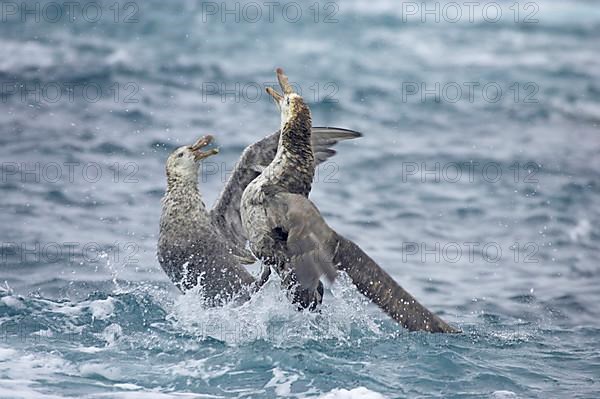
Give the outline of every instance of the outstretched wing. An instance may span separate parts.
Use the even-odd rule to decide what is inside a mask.
[[[318,165],[324,162],[329,158],[335,155],[336,151],[332,147],[336,145],[338,142],[362,137],[362,134],[358,132],[346,129],[329,127],[312,127],[311,134],[311,142],[313,150],[315,162]]]
[[[215,224],[227,238],[240,248],[245,248],[246,238],[241,222],[240,209],[241,197],[247,185],[259,175],[264,167],[268,166],[274,158],[276,153],[279,139],[279,132],[276,132],[247,147],[238,162],[211,212],[211,218]],[[331,147],[341,141],[357,138],[363,136],[355,131],[340,128],[322,127],[312,127],[311,138],[316,164],[320,164],[336,153]]]
[[[421,304],[409,293],[405,290],[383,269],[358,246],[354,242],[338,235],[338,245],[335,252],[334,261],[338,268],[346,272],[360,292],[376,304],[392,318],[410,331],[423,331],[447,333],[457,333],[461,331],[451,326]]]

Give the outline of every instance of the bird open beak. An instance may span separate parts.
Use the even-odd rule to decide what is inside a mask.
[[[289,83],[288,78],[284,73],[282,69],[283,68],[277,68],[276,72],[279,83],[282,90],[284,94],[290,94],[294,92],[292,87]]]
[[[281,68],[277,68],[276,73],[279,84],[284,94],[290,94],[294,92],[293,87],[289,84],[288,77],[286,76]],[[279,105],[282,100],[283,102],[284,96],[279,93],[274,89],[270,87],[267,87],[266,90],[268,94],[272,96],[276,103]]]
[[[272,96],[278,106],[281,102],[283,100],[283,96],[280,94],[274,89],[270,87],[267,87],[266,90],[268,94]]]
[[[190,150],[193,152],[195,161],[198,161],[208,157],[216,154],[219,152],[218,148],[214,148],[207,151],[202,151],[200,150],[210,144],[213,140],[213,135],[208,135],[202,137],[198,140],[192,145],[190,146]]]

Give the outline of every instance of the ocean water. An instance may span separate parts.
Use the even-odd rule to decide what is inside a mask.
[[[463,2],[396,2],[389,0],[324,2],[163,2],[153,0],[141,2],[2,2],[0,17],[0,131],[1,181],[0,398],[269,398],[280,397],[305,398],[594,398],[600,396],[600,265],[600,57],[600,10],[594,1],[482,2],[469,8]],[[207,204],[212,204],[243,147],[278,128],[279,116],[263,89],[274,82],[274,68],[282,66],[311,106],[315,125],[341,126],[364,132],[364,138],[337,146],[338,155],[320,168],[311,196],[331,225],[356,242],[423,303],[464,332],[453,336],[405,332],[359,295],[344,276],[328,287],[321,313],[296,313],[273,280],[247,304],[206,310],[195,295],[179,295],[160,269],[155,254],[161,198],[165,187],[164,163],[170,151],[207,133],[215,134],[221,153],[205,162],[200,183]]]

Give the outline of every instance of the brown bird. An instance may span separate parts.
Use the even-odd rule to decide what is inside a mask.
[[[248,184],[242,196],[241,219],[254,254],[277,271],[295,303],[300,307],[314,309],[322,300],[323,293],[320,279],[324,274],[331,282],[336,276],[337,270],[345,271],[359,290],[395,320],[409,330],[423,330],[433,332],[460,332],[455,328],[450,326],[423,306],[399,285],[356,244],[338,234],[326,223],[316,206],[308,199],[315,170],[315,154],[311,145],[312,125],[310,110],[300,95],[294,92],[282,70],[277,68],[277,76],[283,95],[268,87],[267,92],[273,97],[281,113],[281,133],[275,157],[257,178]]]
[[[183,291],[200,284],[207,304],[217,305],[235,298],[245,299],[267,279],[267,274],[258,282],[246,269],[243,264],[255,263],[256,259],[245,247],[247,240],[242,230],[240,216],[240,202],[244,188],[274,159],[280,132],[276,132],[246,148],[212,210],[207,209],[198,187],[198,170],[202,160],[217,153],[217,149],[202,151],[213,140],[212,136],[203,137],[193,144],[175,149],[166,162],[167,189],[163,198],[158,245],[158,260],[168,277]],[[336,153],[331,147],[340,141],[360,137],[359,133],[343,129],[323,127],[312,128],[311,145],[319,164]]]

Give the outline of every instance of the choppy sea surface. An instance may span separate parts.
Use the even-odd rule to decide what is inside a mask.
[[[76,2],[71,6],[54,2],[3,2],[0,17],[0,135],[1,181],[0,398],[271,398],[275,397],[370,398],[434,397],[453,398],[597,398],[600,394],[600,212],[600,7],[593,1],[483,2],[468,8],[464,3],[351,1],[335,2],[160,2]],[[155,253],[161,197],[165,188],[164,163],[170,151],[207,133],[215,134],[222,153],[204,163],[200,184],[207,204],[212,204],[243,147],[278,128],[278,112],[263,92],[281,65],[310,104],[315,125],[341,126],[362,131],[365,138],[338,146],[338,155],[320,169],[311,196],[333,228],[359,244],[422,303],[464,331],[452,336],[405,332],[364,300],[343,276],[328,288],[320,314],[294,312],[274,279],[247,304],[207,310],[194,294],[181,296],[160,270]]]

